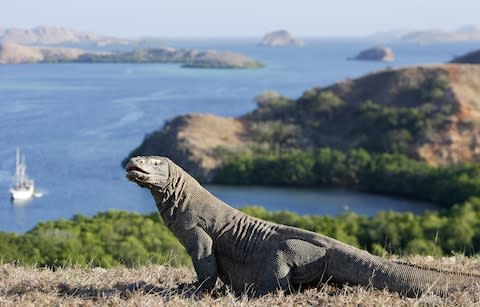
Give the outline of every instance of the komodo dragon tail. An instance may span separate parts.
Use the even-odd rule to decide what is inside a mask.
[[[444,296],[450,292],[475,287],[479,290],[480,284],[480,275],[465,273],[446,271],[436,269],[428,268],[406,263],[391,261],[380,257],[374,256],[365,251],[348,246],[341,246],[331,250],[325,274],[333,281],[337,282],[369,286],[379,289],[387,289],[391,291],[395,291],[411,297],[417,297],[423,293],[429,292]]]

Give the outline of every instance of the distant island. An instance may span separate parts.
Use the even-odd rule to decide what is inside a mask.
[[[183,67],[196,68],[259,68],[264,66],[262,63],[238,53],[223,51],[199,51],[191,49],[158,48],[138,49],[132,51],[122,52],[111,52],[89,51],[77,48],[41,47],[35,47],[27,46],[11,43],[3,43],[0,47],[0,64],[52,63],[180,63]]]
[[[300,39],[293,37],[288,31],[284,30],[279,30],[271,32],[265,34],[258,44],[258,46],[276,47],[299,46],[304,46],[304,41]]]
[[[32,46],[73,46],[90,45],[100,47],[115,45],[130,45],[138,43],[138,40],[133,39],[119,38],[101,35],[95,33],[70,30],[60,27],[37,26],[37,27],[29,29],[17,28],[0,28],[0,43],[13,43]]]
[[[357,55],[354,57],[349,59],[355,60],[370,61],[394,61],[395,57],[391,48],[383,47],[374,47],[362,51]]]
[[[367,38],[383,42],[388,41],[399,41],[410,42],[420,44],[427,44],[439,42],[453,42],[476,41],[480,41],[480,27],[472,25],[468,25],[453,31],[449,31],[437,29],[417,30],[396,30],[374,33]]]

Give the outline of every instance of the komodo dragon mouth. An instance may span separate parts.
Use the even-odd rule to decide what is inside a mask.
[[[150,174],[148,172],[144,170],[137,166],[133,165],[129,166],[127,166],[126,171],[129,172],[138,172],[146,174]]]
[[[148,175],[150,175],[150,173],[141,168],[137,166],[132,164],[128,164],[125,169],[127,172],[127,177],[130,181],[139,182],[144,182],[148,179]]]
[[[139,156],[130,159],[125,168],[126,172],[127,172],[126,177],[131,181],[136,183],[142,187],[147,188],[154,188],[152,187],[164,188],[168,183],[169,170],[168,165],[168,161],[164,159],[166,158],[154,156],[145,157]]]

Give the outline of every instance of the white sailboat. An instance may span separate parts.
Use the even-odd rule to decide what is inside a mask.
[[[27,200],[33,198],[35,191],[35,185],[34,180],[29,178],[26,173],[26,169],[25,156],[20,157],[20,152],[17,147],[16,156],[16,167],[15,174],[12,185],[10,189],[11,199],[14,200]]]

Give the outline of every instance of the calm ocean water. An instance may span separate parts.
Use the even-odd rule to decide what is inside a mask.
[[[205,49],[236,50],[267,63],[267,68],[255,70],[210,70],[186,69],[169,64],[77,64],[0,65],[0,231],[22,232],[32,228],[37,222],[61,218],[69,218],[75,214],[91,215],[111,208],[142,212],[153,212],[155,208],[149,193],[126,181],[119,162],[142,141],[144,135],[161,127],[165,120],[180,114],[197,112],[236,116],[255,108],[253,97],[264,90],[275,90],[284,95],[296,98],[305,90],[313,86],[324,86],[345,78],[351,78],[390,66],[396,67],[414,64],[440,63],[450,60],[453,56],[475,49],[475,44],[445,44],[422,46],[404,44],[391,46],[399,60],[390,64],[347,61],[346,58],[373,44],[359,41],[325,40],[308,41],[304,48],[273,49],[256,47],[254,40],[198,40],[194,41],[172,41],[169,45]],[[210,191],[237,207],[255,203],[272,210],[288,209],[304,214],[338,214],[346,204],[351,210],[370,215],[384,209],[420,212],[430,205],[404,200],[338,190],[258,188],[244,188],[211,186]],[[12,206],[8,192],[15,165],[15,149],[17,145],[26,154],[29,174],[37,181],[37,188],[45,195],[26,204]]]

